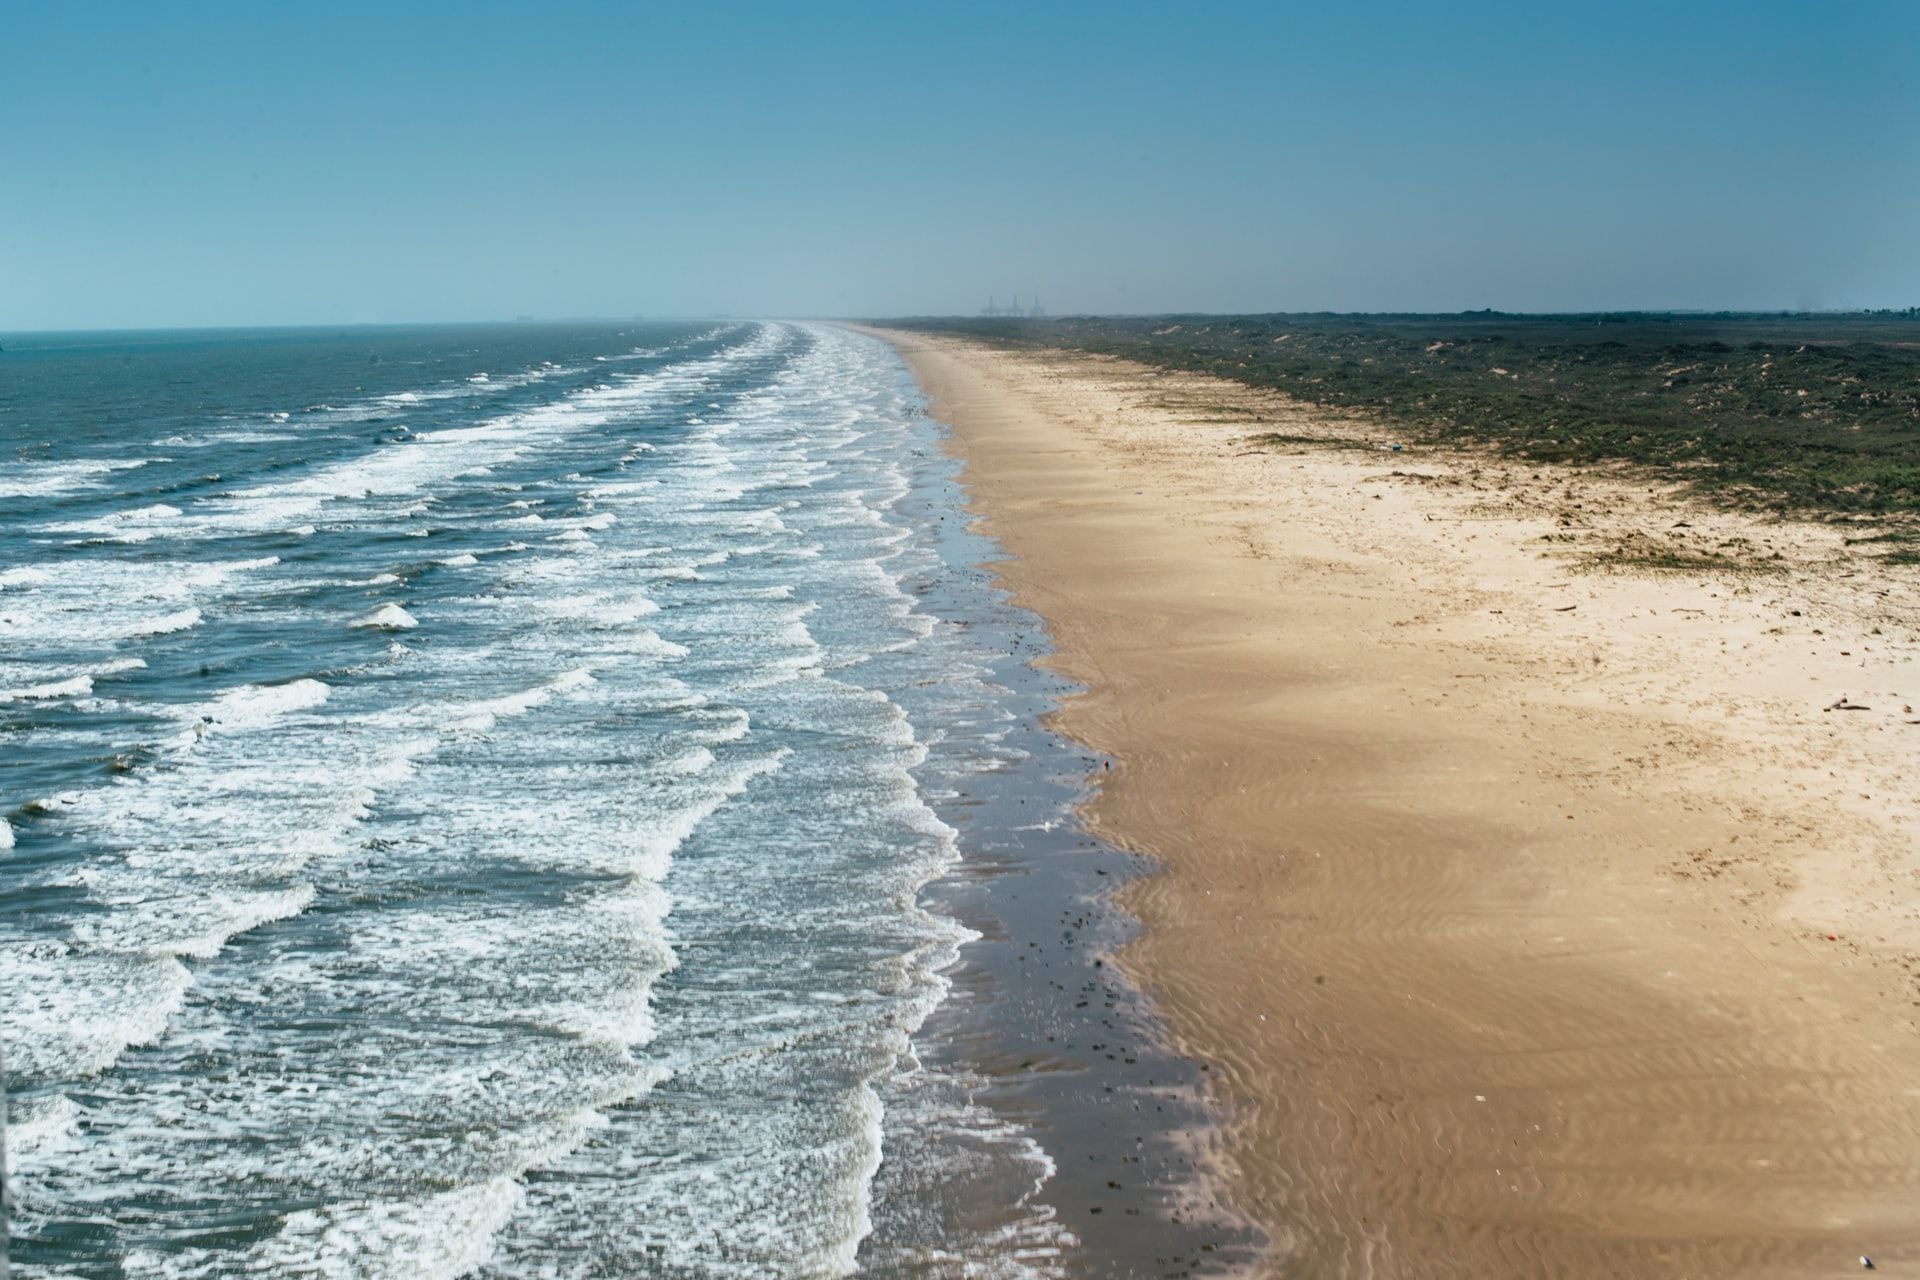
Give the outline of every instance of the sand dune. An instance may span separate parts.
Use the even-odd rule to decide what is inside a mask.
[[[1120,960],[1163,1005],[1185,1050],[1207,1064],[1228,1137],[1219,1168],[1232,1200],[1274,1235],[1273,1273],[1303,1276],[1798,1276],[1858,1273],[1865,1252],[1888,1274],[1920,1269],[1920,1038],[1914,1022],[1920,923],[1912,761],[1920,744],[1920,570],[1883,566],[1835,530],[1715,513],[1630,476],[1553,471],[1466,453],[1388,452],[1372,427],[1227,384],[1084,357],[1004,354],[952,340],[894,333],[964,453],[978,509],[1012,554],[1004,579],[1051,623],[1060,668],[1088,688],[1061,713],[1065,731],[1116,758],[1088,812],[1102,835],[1163,858],[1168,870],[1130,892],[1146,932]],[[1727,565],[1650,572],[1649,545],[1685,563]],[[1323,441],[1254,446],[1265,431]]]

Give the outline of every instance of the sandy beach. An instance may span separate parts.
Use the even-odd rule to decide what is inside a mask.
[[[1911,763],[1920,745],[1920,569],[1881,565],[1836,528],[1726,514],[1626,472],[1560,471],[1476,453],[1405,449],[1370,424],[1228,383],[1080,356],[1010,354],[956,340],[890,332],[953,433],[977,512],[1010,554],[1003,581],[1050,625],[1057,670],[1085,688],[1059,714],[1060,729],[1109,758],[1085,817],[1096,834],[1165,866],[1125,894],[1144,932],[1115,959],[1158,1003],[1181,1049],[1202,1065],[1225,1138],[1214,1169],[1227,1200],[1271,1235],[1266,1272],[1302,1276],[1813,1276],[1920,1271],[1920,869]],[[1627,564],[1645,538],[1732,549],[1727,571],[1651,572]]]

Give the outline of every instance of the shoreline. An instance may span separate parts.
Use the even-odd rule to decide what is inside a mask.
[[[1051,716],[1074,687],[1045,668],[1050,648],[1041,619],[1008,599],[990,569],[1005,553],[972,526],[956,459],[942,449],[925,464],[897,509],[937,555],[935,564],[902,584],[943,627],[964,629],[967,649],[995,694],[987,710],[1013,712],[1013,719],[950,723],[916,774],[932,808],[957,834],[962,859],[919,892],[920,906],[958,924],[972,935],[943,974],[951,988],[913,1037],[916,1076],[952,1081],[1007,1127],[1005,1131],[919,1133],[918,1139],[972,1154],[936,1185],[893,1185],[882,1198],[943,1222],[948,1240],[991,1241],[1045,1275],[1139,1277],[1243,1271],[1260,1254],[1259,1234],[1211,1201],[1217,1191],[1196,1167],[1196,1156],[1215,1140],[1198,1068],[1177,1054],[1150,1003],[1110,962],[1136,929],[1112,890],[1152,872],[1146,861],[1092,838],[1075,816],[1096,760],[1050,727]],[[884,1230],[861,1246],[862,1271],[920,1275],[930,1260],[886,1240]],[[1038,1146],[1025,1165],[1008,1161],[1009,1142],[1017,1133]],[[954,777],[953,757],[992,755],[979,769]],[[916,1121],[902,1119],[902,1141]]]
[[[1884,1271],[1920,1260],[1920,1038],[1914,1027],[1914,802],[1899,773],[1917,740],[1899,693],[1916,650],[1914,582],[1843,582],[1839,532],[1713,513],[1628,478],[1428,450],[1387,459],[1367,446],[1365,424],[1223,382],[1079,356],[1011,354],[952,339],[872,330],[895,344],[952,430],[973,510],[1013,559],[994,567],[1017,601],[1046,619],[1056,652],[1046,665],[1083,687],[1055,717],[1062,733],[1116,760],[1083,810],[1089,831],[1167,868],[1118,895],[1144,928],[1117,958],[1153,1000],[1231,1120],[1216,1163],[1235,1204],[1274,1239],[1270,1264],[1314,1274],[1840,1275],[1870,1253]],[[1567,562],[1561,545],[1679,513],[1703,529],[1781,541],[1786,565],[1756,577],[1607,574]],[[1283,452],[1246,449],[1248,409],[1326,442]],[[1824,714],[1819,707],[1851,692],[1866,711]]]

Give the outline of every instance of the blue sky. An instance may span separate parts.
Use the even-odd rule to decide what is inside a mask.
[[[1565,4],[535,4],[117,5],[8,0],[0,40],[0,329],[481,319],[636,314],[885,314],[974,311],[988,296],[1036,293],[1054,311],[1694,308],[1920,305],[1920,3]]]

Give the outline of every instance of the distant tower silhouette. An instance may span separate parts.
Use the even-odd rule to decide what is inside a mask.
[[[1009,305],[1003,308],[999,306],[995,295],[990,295],[987,303],[978,314],[988,317],[1024,318],[1044,318],[1047,313],[1036,293],[1030,306],[1022,307],[1016,294],[1011,297]]]

